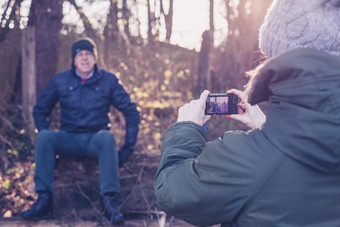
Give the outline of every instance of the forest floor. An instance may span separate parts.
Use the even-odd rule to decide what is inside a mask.
[[[60,160],[55,172],[55,179],[54,186],[55,190],[54,197],[54,219],[46,221],[27,221],[20,218],[18,213],[8,218],[4,217],[0,218],[0,226],[3,227],[31,227],[49,226],[47,227],[68,226],[76,227],[81,226],[111,226],[104,216],[100,204],[99,181],[99,173],[98,166],[95,160],[83,160],[82,162],[71,160]],[[190,227],[194,226],[170,216],[168,216],[157,207],[153,189],[153,179],[158,167],[159,159],[159,153],[146,153],[135,152],[128,160],[124,167],[120,169],[121,187],[121,192],[117,202],[125,218],[124,224],[113,226],[144,227]],[[36,200],[33,196],[29,202],[26,197],[26,203],[31,204]]]

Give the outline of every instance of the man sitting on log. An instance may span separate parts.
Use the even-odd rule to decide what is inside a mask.
[[[35,190],[38,194],[38,199],[29,210],[22,213],[23,219],[36,220],[48,219],[53,217],[53,184],[56,155],[69,158],[93,157],[98,158],[100,173],[100,188],[105,215],[111,223],[122,223],[124,219],[115,202],[115,195],[120,192],[119,173],[119,166],[123,165],[127,158],[132,152],[137,139],[138,128],[140,116],[135,103],[131,102],[129,95],[119,83],[115,75],[97,67],[97,51],[95,43],[90,39],[86,38],[76,41],[72,46],[72,66],[70,70],[55,75],[37,100],[33,113],[36,126],[39,132],[36,139],[35,160],[36,167],[35,172]],[[118,153],[115,140],[109,129],[109,119],[108,115],[111,105],[123,113],[126,123],[126,135],[125,144]],[[57,102],[60,102],[61,116],[61,126],[59,131],[50,130],[47,119]]]

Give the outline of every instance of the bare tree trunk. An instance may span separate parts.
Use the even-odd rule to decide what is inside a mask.
[[[109,12],[107,16],[107,22],[104,32],[105,37],[106,37],[113,40],[117,40],[118,38],[119,31],[118,24],[118,8],[117,1],[110,1],[110,5]]]
[[[211,81],[210,76],[211,76],[210,72],[211,66],[211,53],[212,45],[211,32],[208,30],[204,31],[202,37],[203,38],[200,53],[199,52],[198,66],[197,77],[198,75],[196,88],[195,92],[195,96],[198,97],[202,91],[206,89],[210,90],[211,88]]]
[[[101,62],[102,64],[106,65],[106,60],[111,59],[110,57],[111,51],[115,48],[111,45],[115,42],[113,41],[118,41],[119,30],[118,25],[118,8],[117,1],[110,1],[110,5],[109,12],[107,16],[107,22],[104,31],[105,42],[104,47],[105,45],[104,52],[104,56]]]
[[[163,0],[160,0],[160,8],[161,14],[163,14],[165,20],[166,34],[166,41],[168,41],[169,43],[172,33],[173,15],[173,0],[170,0],[169,3],[169,9],[168,13],[165,13],[164,5]]]
[[[147,16],[148,20],[148,28],[147,32],[148,38],[148,42],[149,44],[153,43],[152,27],[152,20],[151,11],[150,0],[147,0],[147,10],[148,18]]]
[[[24,119],[27,119],[28,124],[29,135],[33,133],[35,128],[32,113],[33,108],[36,98],[36,80],[35,75],[36,77],[35,58],[35,28],[32,26],[28,26],[22,33],[22,70],[21,74],[22,78],[22,100]]]
[[[51,1],[41,0],[32,0],[31,10],[29,18],[29,23],[35,25],[36,29],[35,40],[36,38],[36,69],[37,95],[39,96],[50,80],[54,74],[55,74],[60,44],[59,39],[59,35],[61,27],[62,12],[62,8],[63,0],[55,0]]]
[[[214,43],[214,29],[215,31],[214,24],[214,0],[210,0],[210,12],[209,14],[210,18],[209,23],[210,21],[210,31],[212,38],[211,36],[212,42],[212,46]]]
[[[129,22],[131,15],[131,13],[127,5],[127,0],[123,0],[122,13],[123,25],[124,23],[124,30],[126,35],[130,40],[130,35]]]

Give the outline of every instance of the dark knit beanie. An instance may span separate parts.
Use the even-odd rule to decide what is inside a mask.
[[[84,38],[77,41],[73,44],[71,49],[72,59],[74,59],[74,58],[78,52],[83,51],[81,50],[86,50],[92,52],[95,57],[97,60],[97,52],[96,45],[92,39],[88,38]]]

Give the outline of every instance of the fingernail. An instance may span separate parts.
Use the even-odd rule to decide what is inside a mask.
[[[228,115],[227,114],[226,119],[230,119],[230,116]]]

